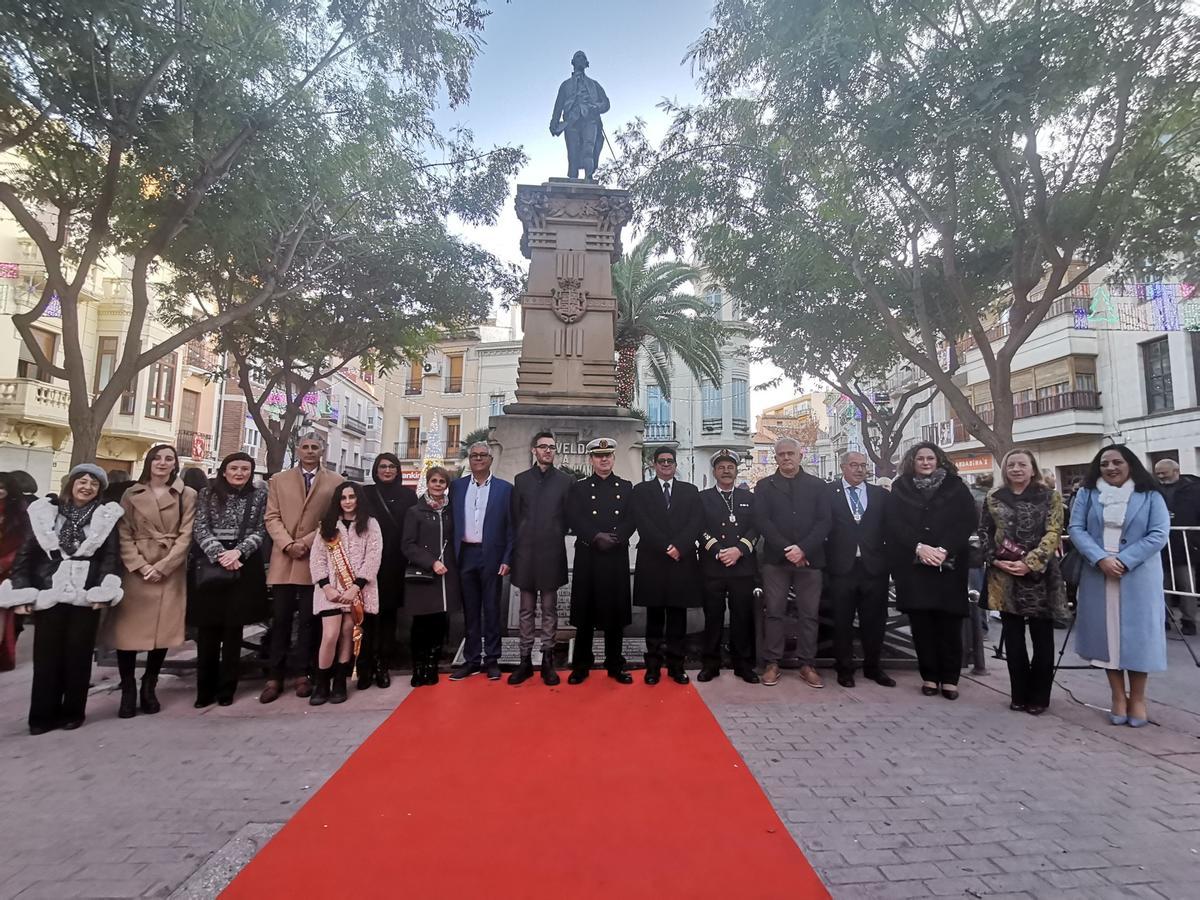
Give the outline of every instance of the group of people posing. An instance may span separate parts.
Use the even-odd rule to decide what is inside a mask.
[[[435,685],[451,614],[464,615],[464,658],[449,677],[500,679],[502,589],[506,576],[519,591],[520,663],[507,680],[519,685],[534,676],[533,645],[540,641],[542,681],[556,685],[557,590],[568,581],[567,536],[575,539],[570,618],[577,639],[567,683],[581,684],[594,668],[594,634],[603,633],[603,667],[612,680],[630,684],[621,642],[635,605],[646,608],[645,683],[688,682],[684,653],[687,609],[704,608],[700,682],[720,676],[726,612],[733,671],[748,683],[779,683],[789,600],[799,615],[795,649],[801,681],[816,689],[825,685],[816,668],[818,615],[824,593],[833,612],[837,683],[855,686],[854,627],[857,619],[864,677],[891,688],[896,682],[880,667],[890,583],[909,622],[925,695],[957,698],[974,534],[979,535],[988,573],[988,605],[1003,617],[1014,709],[1039,714],[1048,707],[1053,673],[1053,621],[1063,613],[1064,502],[1042,479],[1032,452],[1014,449],[1001,460],[1002,485],[988,494],[982,511],[943,450],[928,442],[908,450],[890,492],[867,482],[867,459],[856,452],[842,457],[842,477],[832,485],[801,470],[801,444],[785,436],[774,447],[778,469],[750,490],[736,486],[739,453],[726,449],[711,456],[714,487],[703,490],[676,477],[676,451],[667,445],[653,451],[654,478],[635,485],[613,473],[616,442],[601,438],[586,446],[592,474],[578,480],[555,467],[556,439],[547,430],[531,440],[532,466],[509,483],[492,475],[492,452],[482,441],[467,448],[468,473],[456,479],[441,466],[427,470],[423,495],[402,484],[399,459],[388,452],[377,457],[368,485],[343,480],[322,466],[323,442],[314,434],[298,441],[296,466],[260,484],[250,455],[232,453],[199,492],[183,483],[174,447],[151,448],[139,479],[117,502],[104,502],[107,475],[94,464],[73,467],[61,493],[28,506],[28,530],[0,587],[0,607],[33,617],[35,636],[30,728],[34,734],[82,725],[96,642],[116,650],[120,674],[120,717],[158,713],[157,679],[167,651],[183,643],[186,622],[196,629],[198,708],[234,702],[246,623],[270,620],[264,704],[279,699],[291,674],[295,693],[313,705],[344,702],[353,666],[359,689],[389,686],[401,606],[411,615],[412,686]],[[1166,667],[1162,567],[1148,564],[1167,543],[1170,517],[1156,482],[1127,447],[1110,445],[1098,453],[1071,510],[1070,539],[1082,559],[1078,590],[1078,653],[1109,672],[1113,723],[1144,724],[1146,674]],[[761,586],[762,640],[756,641],[755,608]],[[138,653],[146,654],[140,690],[135,678]],[[631,585],[630,541],[639,535]]]

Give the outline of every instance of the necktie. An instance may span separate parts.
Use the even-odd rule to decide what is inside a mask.
[[[864,510],[862,506],[858,491],[858,487],[848,487],[847,494],[855,521],[860,521],[864,514]]]
[[[665,482],[663,489],[665,504],[667,509],[669,510],[671,505],[671,482]]]
[[[310,491],[315,473],[308,472],[304,472],[303,475],[305,483],[305,488],[306,496]]]

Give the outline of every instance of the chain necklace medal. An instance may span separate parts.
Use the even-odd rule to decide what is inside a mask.
[[[857,488],[853,488],[846,492],[850,500],[850,504],[853,518],[856,524],[861,523],[864,513],[858,493]]]
[[[722,497],[726,504],[729,512],[728,517],[729,524],[736,525],[737,523],[737,519],[733,509],[733,493],[732,491],[726,496],[722,491]]]

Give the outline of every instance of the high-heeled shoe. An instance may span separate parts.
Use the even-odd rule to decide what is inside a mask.
[[[1123,714],[1121,715],[1110,713],[1109,715],[1110,723],[1115,726],[1126,725],[1129,721],[1128,716]]]
[[[1128,726],[1135,728],[1140,728],[1149,724],[1149,720],[1144,718],[1139,718],[1130,716],[1128,719]]]

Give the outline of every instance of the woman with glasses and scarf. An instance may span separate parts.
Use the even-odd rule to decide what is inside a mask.
[[[214,701],[223,706],[232,705],[239,680],[244,625],[265,620],[269,616],[263,549],[266,539],[264,521],[267,493],[266,486],[252,482],[256,464],[250,455],[238,451],[224,458],[212,483],[200,491],[193,532],[195,549],[203,559],[196,560],[196,583],[189,598],[188,621],[196,627],[197,663],[197,708],[209,707]]]
[[[0,585],[0,606],[24,614],[32,613],[34,626],[33,676],[29,726],[31,734],[38,735],[59,727],[70,731],[84,724],[93,653],[102,608],[118,604],[122,597],[120,549],[117,525],[124,512],[119,504],[102,502],[101,494],[107,485],[107,476],[101,467],[88,463],[76,465],[68,474],[61,497],[50,496],[36,501],[29,507],[30,535],[14,559],[11,578]]]
[[[885,519],[886,544],[900,612],[907,613],[925,695],[957,699],[962,657],[962,621],[969,613],[968,580],[971,538],[978,524],[975,501],[950,460],[937,445],[923,441],[910,449],[902,459],[899,476],[894,481]]]
[[[116,648],[121,688],[119,718],[132,718],[138,710],[136,663],[138,652],[146,651],[146,663],[141,683],[140,708],[144,714],[157,714],[161,708],[155,688],[167,650],[184,644],[187,588],[187,561],[191,545],[197,493],[180,480],[177,451],[170,445],[160,444],[149,449],[138,481],[122,493],[120,503],[125,512],[119,525],[122,559],[125,567],[123,603],[106,619],[102,643]]]
[[[404,605],[405,587],[404,574],[407,563],[401,546],[404,519],[408,509],[417,503],[416,491],[402,483],[400,460],[395,454],[385,452],[377,455],[372,468],[372,484],[363,486],[362,491],[382,534],[383,554],[378,576],[379,612],[375,615],[368,615],[364,621],[361,653],[358,662],[358,689],[365,689],[373,683],[380,688],[388,688],[391,682],[389,670],[396,658],[398,610]]]
[[[436,465],[426,472],[427,491],[405,514],[402,543],[403,552],[408,561],[406,593],[406,606],[412,616],[411,644],[413,657],[412,687],[435,685],[439,681],[438,666],[443,643],[447,634],[449,613],[461,610],[461,591],[453,544],[453,525],[448,499],[450,476],[446,469]]]

